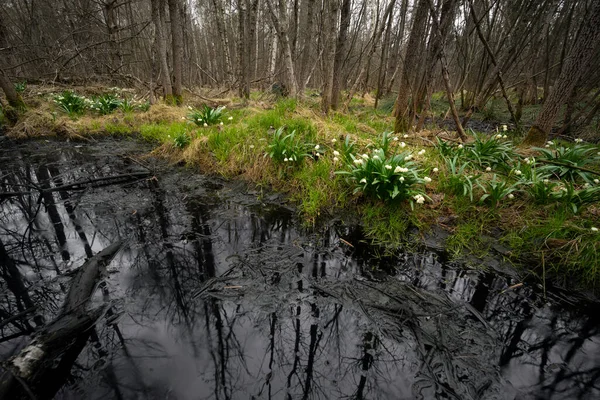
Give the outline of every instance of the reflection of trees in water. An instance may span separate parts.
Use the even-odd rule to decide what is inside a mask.
[[[32,282],[22,271],[62,273],[66,261],[91,254],[95,238],[102,236],[109,240],[117,234],[135,238],[133,249],[122,258],[119,272],[109,279],[110,301],[116,304],[107,318],[115,317],[114,324],[100,325],[70,374],[83,382],[99,370],[102,378],[95,382],[109,397],[128,398],[136,392],[145,397],[163,393],[170,383],[147,373],[147,366],[157,364],[156,370],[167,374],[170,361],[179,363],[172,341],[193,360],[188,376],[211,387],[206,396],[225,399],[253,396],[257,398],[411,398],[418,395],[428,398],[472,398],[502,395],[503,382],[495,367],[518,371],[524,366],[529,377],[527,392],[541,390],[540,398],[585,397],[597,393],[600,367],[584,364],[586,352],[594,351],[592,338],[598,338],[598,321],[592,317],[562,314],[541,305],[533,292],[524,290],[500,294],[506,281],[495,274],[468,272],[448,267],[431,254],[397,255],[387,258],[368,253],[356,258],[358,250],[339,246],[335,228],[319,234],[302,235],[293,228],[290,215],[273,210],[262,212],[223,202],[210,206],[202,200],[187,203],[181,194],[151,179],[140,194],[149,198],[148,203],[132,203],[125,190],[116,190],[112,209],[136,209],[136,214],[113,213],[79,202],[86,194],[74,200],[71,192],[61,191],[39,197],[31,194],[2,201],[0,244],[1,273],[7,289],[0,302],[0,343],[30,333],[43,319],[30,320],[31,309],[44,308],[47,315],[55,311],[62,295],[60,285]],[[89,174],[110,174],[110,170],[77,169],[61,172],[57,165],[29,168],[23,163],[17,174],[0,171],[2,190],[16,190],[21,185],[57,186]],[[392,282],[376,268],[396,272],[407,284]],[[356,282],[356,272],[382,282]],[[345,228],[341,233],[353,243],[352,232]],[[160,326],[166,326],[167,333],[151,335]],[[54,281],[68,286],[67,278]]]

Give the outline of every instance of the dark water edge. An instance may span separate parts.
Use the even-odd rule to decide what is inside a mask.
[[[0,287],[0,357],[4,361],[21,350],[35,331],[58,315],[71,281],[72,272],[90,257],[120,238],[127,240],[127,247],[109,264],[89,307],[105,306],[110,309],[99,321],[84,348],[56,382],[57,390],[33,385],[40,398],[75,399],[591,399],[600,398],[600,327],[598,302],[551,288],[545,295],[536,285],[523,284],[513,276],[490,268],[473,270],[446,260],[442,252],[427,250],[386,254],[366,241],[360,227],[332,222],[315,231],[305,230],[280,195],[260,197],[240,182],[227,182],[189,170],[169,167],[158,161],[134,156],[149,149],[136,141],[105,141],[94,143],[29,142],[3,145],[0,155],[0,191],[24,193],[0,199],[0,241],[5,250]],[[102,180],[58,191],[69,184],[98,178]],[[120,180],[109,177],[135,175]]]

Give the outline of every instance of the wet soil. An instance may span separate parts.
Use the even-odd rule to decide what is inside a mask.
[[[390,253],[368,243],[359,227],[332,222],[316,230],[305,230],[281,195],[260,195],[241,182],[227,182],[190,169],[170,167],[158,160],[138,156],[150,149],[135,141],[105,141],[92,143],[35,142],[3,143],[0,152],[0,192],[9,193],[0,197],[0,242],[2,246],[0,289],[0,359],[7,360],[26,346],[34,333],[57,316],[77,270],[87,259],[118,240],[126,240],[125,247],[107,266],[88,307],[104,306],[108,311],[97,322],[87,344],[49,388],[38,388],[37,398],[78,399],[591,399],[600,398],[600,321],[597,302],[551,288],[547,292],[484,265],[474,270],[448,261],[440,249]]]

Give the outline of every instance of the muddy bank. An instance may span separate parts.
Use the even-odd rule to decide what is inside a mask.
[[[366,242],[360,228],[332,222],[313,232],[303,229],[281,196],[255,193],[240,183],[227,182],[189,170],[168,167],[160,161],[138,157],[146,145],[127,140],[90,143],[28,142],[4,147],[0,152],[1,191],[6,194],[0,198],[0,240],[7,253],[2,262],[0,313],[0,357],[5,360],[18,353],[41,328],[58,315],[73,283],[73,276],[84,261],[116,241],[125,239],[127,246],[107,265],[88,307],[106,308],[82,350],[60,374],[56,388],[33,387],[40,398],[72,399],[323,398],[408,399],[421,398],[488,399],[591,399],[600,397],[600,327],[597,312],[598,303],[549,288],[547,292],[491,268],[474,270],[447,261],[443,252],[432,250],[386,254]]]

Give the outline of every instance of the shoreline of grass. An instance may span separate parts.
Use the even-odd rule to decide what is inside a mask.
[[[244,106],[232,99],[219,123],[204,126],[191,123],[189,114],[202,104],[190,104],[193,110],[161,104],[153,105],[146,111],[124,112],[117,109],[106,115],[95,113],[72,116],[61,113],[51,102],[52,95],[45,94],[24,114],[19,123],[8,131],[8,135],[18,138],[35,138],[48,135],[83,140],[104,135],[120,137],[138,137],[155,145],[154,154],[229,178],[239,178],[287,195],[296,205],[306,225],[318,225],[320,220],[339,215],[351,215],[361,222],[367,235],[374,241],[394,247],[408,243],[411,231],[417,228],[422,238],[436,226],[449,232],[444,245],[450,257],[457,259],[469,254],[482,258],[491,252],[493,240],[508,248],[503,257],[535,273],[543,265],[543,275],[595,289],[600,273],[600,236],[591,228],[600,226],[600,210],[594,202],[582,204],[576,213],[569,209],[573,205],[553,188],[545,194],[541,179],[535,178],[536,170],[524,162],[541,151],[519,149],[506,137],[491,142],[490,136],[475,137],[463,149],[450,140],[438,143],[434,132],[426,131],[398,136],[388,144],[390,154],[378,153],[384,158],[410,153],[415,155],[415,170],[421,180],[404,193],[402,201],[365,197],[371,177],[361,190],[358,180],[362,175],[376,172],[352,169],[351,159],[343,160],[345,137],[350,134],[356,159],[362,152],[369,164],[382,142],[381,133],[392,129],[393,118],[356,99],[349,113],[334,112],[326,118],[320,114],[317,100],[282,99],[274,103],[254,102]],[[285,134],[296,133],[293,139],[304,153],[300,163],[277,160],[272,147],[275,133],[282,126]],[[572,200],[575,193],[584,193],[582,184],[575,175],[570,188]],[[416,204],[420,192],[428,199],[423,204]],[[552,184],[566,186],[567,179],[556,179]],[[353,173],[356,177],[335,173],[344,169]],[[531,190],[537,183],[541,192],[533,195]],[[566,144],[555,144],[552,149],[569,148]],[[587,167],[599,170],[597,160]],[[385,197],[385,190],[373,194]],[[522,178],[523,174],[529,176],[527,183]],[[428,182],[422,180],[425,175],[432,180]],[[536,266],[525,266],[533,260]],[[407,160],[397,159],[404,166]]]

